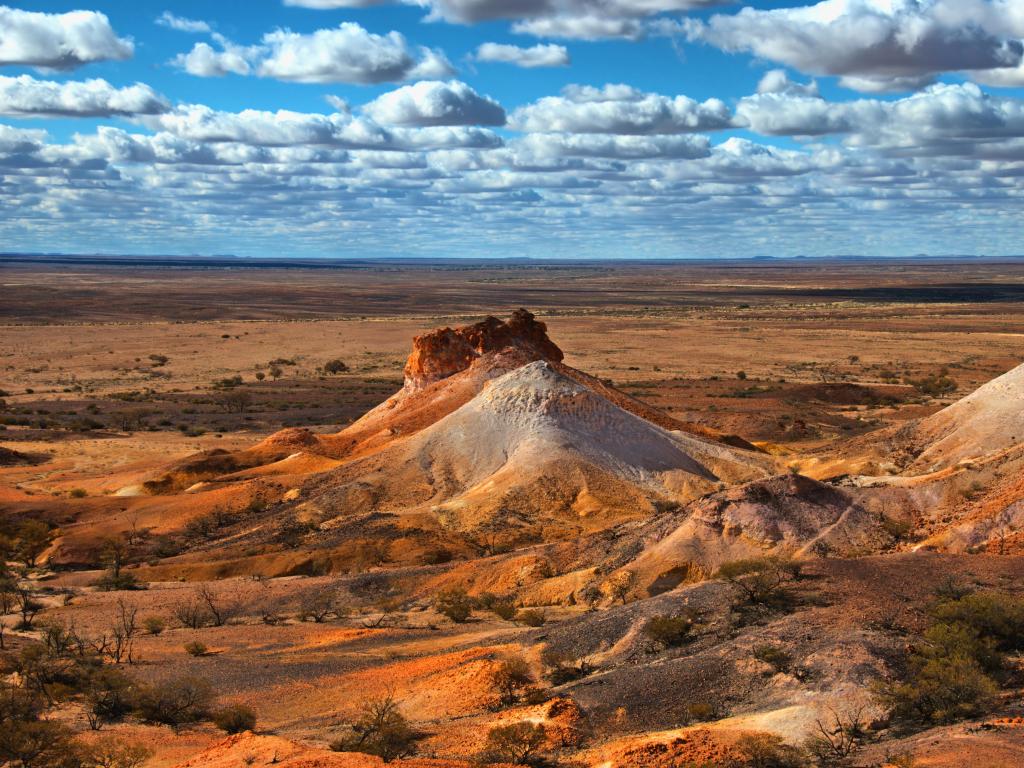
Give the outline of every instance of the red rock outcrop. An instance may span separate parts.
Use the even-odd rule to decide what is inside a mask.
[[[451,376],[468,368],[483,354],[514,348],[526,355],[526,362],[541,359],[558,362],[563,359],[563,352],[548,338],[546,325],[524,308],[513,312],[507,322],[491,316],[478,323],[457,328],[444,327],[416,337],[404,370],[406,389],[418,389]]]

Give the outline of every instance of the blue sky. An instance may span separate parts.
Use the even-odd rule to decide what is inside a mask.
[[[717,4],[704,0],[423,0],[418,4],[347,0],[255,0],[251,2],[43,2],[0,6],[0,232],[5,250],[323,256],[630,257],[958,253],[1019,254],[1024,148],[1024,0],[843,0]]]

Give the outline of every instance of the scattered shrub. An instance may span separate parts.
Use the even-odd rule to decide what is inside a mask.
[[[212,720],[217,727],[229,734],[235,734],[254,729],[257,721],[256,712],[251,708],[242,704],[232,704],[215,711],[212,716]]]
[[[188,641],[183,646],[185,652],[194,657],[201,657],[207,655],[208,651],[208,647],[203,643],[199,641]]]
[[[415,752],[415,745],[418,735],[402,714],[393,695],[389,694],[384,698],[370,701],[364,704],[360,715],[349,727],[347,734],[330,745],[332,750],[342,752],[358,752],[378,756],[386,762],[411,755]]]
[[[491,683],[498,696],[499,704],[507,706],[514,704],[532,687],[535,681],[527,663],[522,657],[515,656],[504,660],[491,673]]]
[[[743,757],[744,762],[740,764],[745,768],[804,768],[807,764],[805,756],[801,749],[787,744],[779,737],[773,734],[763,733],[746,734],[739,738],[736,743],[737,749]]]
[[[655,642],[667,648],[681,646],[687,642],[696,624],[696,614],[692,611],[687,610],[677,615],[658,615],[651,618],[644,629],[645,633]]]
[[[799,564],[779,557],[759,557],[732,561],[724,564],[720,567],[717,575],[737,588],[747,603],[754,606],[777,608],[787,605],[789,596],[786,585],[799,576]]]
[[[762,644],[754,647],[753,652],[754,657],[759,660],[772,666],[776,672],[788,672],[792,663],[792,657],[785,649],[779,646],[768,644]]]
[[[534,628],[543,626],[546,622],[546,617],[543,611],[536,609],[523,609],[518,612],[515,617],[516,621],[525,625],[525,626]]]
[[[200,720],[207,716],[215,700],[210,683],[200,678],[186,676],[155,684],[139,686],[135,698],[135,707],[142,720],[175,726]]]
[[[495,762],[510,763],[516,765],[533,765],[539,762],[546,739],[546,733],[543,725],[524,721],[511,724],[493,727],[488,733],[485,751],[485,759]]]
[[[143,619],[143,626],[147,633],[154,636],[158,636],[164,631],[166,624],[162,618],[157,616],[151,616]]]
[[[437,612],[456,623],[463,623],[468,620],[472,613],[472,601],[464,589],[460,588],[453,588],[439,592],[434,601],[434,607]]]
[[[323,368],[324,372],[330,375],[336,375],[336,374],[348,372],[349,368],[345,362],[339,359],[332,359],[324,364]]]

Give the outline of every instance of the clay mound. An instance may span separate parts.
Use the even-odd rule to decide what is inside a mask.
[[[950,406],[908,428],[907,434],[916,445],[925,447],[910,467],[916,473],[931,472],[963,462],[1002,452],[1024,441],[1024,364],[978,388],[975,392]]]
[[[387,765],[409,768],[468,768],[472,764],[461,761],[410,758],[397,760],[387,763],[378,757],[357,753],[337,753],[321,747],[310,746],[276,736],[260,735],[246,732],[228,737],[179,764],[174,768],[235,768],[239,766],[256,764],[260,765],[275,764],[287,768],[380,768]]]
[[[505,516],[557,513],[578,516],[608,510],[650,513],[652,498],[684,500],[713,490],[719,482],[735,483],[766,476],[773,468],[768,457],[741,452],[679,432],[672,432],[639,417],[559,372],[551,362],[535,361],[499,377],[468,403],[406,440],[397,440],[387,449],[327,474],[317,481],[320,507],[367,511],[435,511],[447,521],[467,525],[504,510]]]
[[[709,574],[725,561],[771,553],[800,556],[847,555],[876,550],[891,542],[891,537],[883,530],[880,519],[844,490],[799,475],[787,474],[756,481],[699,499],[682,511],[650,522],[642,534],[648,543],[643,552],[630,566],[654,592],[672,588],[686,579]]]

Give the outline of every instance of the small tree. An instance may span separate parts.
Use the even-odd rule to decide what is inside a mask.
[[[613,602],[617,600],[624,604],[626,603],[630,593],[635,585],[636,577],[635,573],[629,570],[616,572],[606,583],[605,588],[606,592]]]
[[[821,764],[828,765],[847,758],[858,748],[867,734],[867,726],[863,720],[863,707],[859,707],[854,712],[842,715],[830,708],[831,722],[816,721],[817,732],[811,735],[805,743],[805,748]]]
[[[156,684],[139,686],[135,698],[135,706],[142,720],[175,726],[200,720],[207,715],[215,700],[211,686],[205,679],[189,676],[185,676]]]
[[[116,669],[104,666],[98,668],[86,678],[83,688],[86,718],[92,730],[98,730],[106,723],[118,721],[130,712],[132,708],[130,693],[133,682],[128,676]]]
[[[504,660],[491,672],[491,683],[499,698],[499,703],[506,706],[514,704],[519,700],[520,696],[534,684],[534,678],[526,661],[521,656],[515,656]]]
[[[358,752],[378,756],[386,762],[413,754],[418,736],[401,712],[393,694],[389,692],[385,697],[369,701],[365,703],[359,716],[349,727],[349,732],[331,744],[332,750],[342,752]]]
[[[348,372],[349,368],[346,363],[339,359],[332,359],[324,364],[323,369],[326,374],[333,375]]]
[[[152,751],[147,747],[141,744],[125,742],[112,736],[101,738],[81,748],[81,764],[83,768],[141,768],[152,755]]]
[[[749,604],[764,607],[778,607],[784,604],[788,595],[786,585],[796,578],[798,566],[791,561],[775,557],[758,557],[733,561],[724,564],[719,568],[718,577],[726,581],[735,587]]]
[[[26,587],[18,586],[16,590],[16,607],[21,619],[16,628],[24,630],[31,630],[33,621],[35,617],[45,606],[35,599],[31,591]]]
[[[493,727],[488,733],[485,751],[485,759],[517,765],[533,765],[538,763],[546,740],[546,732],[543,725],[524,721],[511,724]]]
[[[39,520],[26,520],[17,528],[17,540],[15,553],[20,561],[24,564],[27,569],[35,566],[39,556],[46,550],[52,540],[52,536],[49,526]]]

